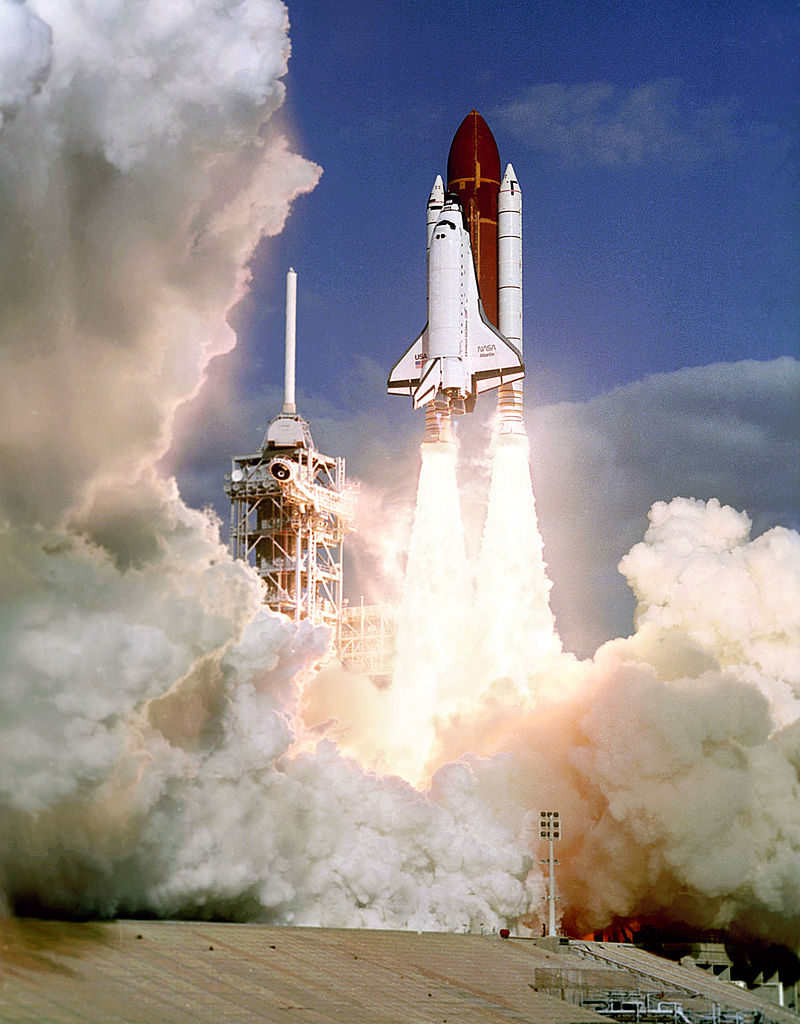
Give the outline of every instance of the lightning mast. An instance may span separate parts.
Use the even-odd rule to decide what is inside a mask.
[[[290,267],[286,279],[285,362],[283,410],[270,424],[259,452],[233,457],[231,472],[225,476],[225,490],[231,501],[230,543],[232,556],[252,564],[264,583],[264,604],[296,621],[305,619],[334,628],[337,650],[341,647],[342,595],[342,557],[344,536],[352,524],[354,491],[346,486],[344,458],[326,456],[315,449],[307,421],[297,414],[295,400],[296,311],[296,272]]]

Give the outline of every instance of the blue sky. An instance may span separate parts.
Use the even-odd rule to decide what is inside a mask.
[[[227,518],[221,479],[231,454],[256,449],[282,398],[284,273],[290,264],[298,271],[298,403],[321,449],[346,456],[350,475],[383,490],[385,501],[412,502],[422,418],[383,391],[388,369],[425,322],[425,203],[436,173],[444,173],[451,138],[466,113],[477,107],[495,133],[502,163],[512,162],[523,190],[524,352],[534,486],[562,630],[581,651],[627,628],[633,604],[615,563],[642,535],[651,502],[676,496],[717,497],[751,513],[756,533],[775,525],[800,526],[797,385],[800,222],[797,205],[797,151],[800,21],[797,4],[786,2],[573,2],[484,4],[441,0],[424,4],[289,4],[292,49],[282,121],[297,150],[323,168],[318,187],[297,199],[283,233],[263,242],[254,260],[252,291],[232,316],[240,339],[235,351],[212,365],[208,392],[189,410],[171,461],[188,502],[213,505]],[[565,484],[556,469],[579,465],[581,475]],[[216,401],[215,375],[225,380],[226,402]],[[476,439],[471,458],[478,464],[486,447]]]
[[[267,350],[280,339],[280,273],[291,260],[300,274],[302,333],[308,347],[307,387],[324,386],[353,348],[388,367],[411,333],[424,322],[424,204],[434,177],[443,167],[456,125],[474,105],[485,116],[497,139],[502,161],[515,164],[525,201],[525,347],[530,372],[544,400],[588,397],[648,373],[718,361],[796,353],[798,333],[798,230],[796,160],[798,57],[800,50],[797,5],[788,3],[560,3],[503,5],[499,19],[489,5],[441,2],[429,4],[290,5],[292,47],[287,107],[301,151],[324,168],[317,190],[297,202],[294,215],[278,242],[266,244],[255,291],[260,314],[253,334]]]

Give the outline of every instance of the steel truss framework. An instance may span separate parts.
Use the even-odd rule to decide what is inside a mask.
[[[337,651],[341,644],[342,600],[342,554],[344,537],[352,522],[354,490],[345,487],[345,459],[326,456],[315,450],[306,428],[304,441],[287,448],[265,445],[259,453],[233,457],[231,473],[226,476],[225,489],[231,501],[230,543],[233,556],[253,566],[265,585],[265,603],[273,610],[285,614],[297,622],[304,619],[329,625],[335,632]]]
[[[377,680],[389,683],[395,648],[395,608],[390,604],[362,605],[343,608],[340,658],[346,665],[368,674]]]

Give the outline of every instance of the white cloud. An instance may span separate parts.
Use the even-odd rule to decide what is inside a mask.
[[[654,375],[586,402],[540,407],[530,416],[533,480],[547,560],[554,585],[552,599],[559,627],[568,649],[589,655],[601,641],[630,631],[633,602],[617,567],[618,560],[643,533],[650,505],[673,497],[714,498],[750,514],[757,534],[777,524],[797,528],[800,523],[800,442],[796,427],[796,397],[800,390],[800,362],[787,357],[770,362],[743,361]]]
[[[627,90],[605,82],[583,83],[569,86],[558,83],[535,85],[515,100],[498,109],[492,117],[535,149],[551,154],[565,164],[576,166],[592,163],[608,166],[634,165],[654,161],[680,165],[691,165],[727,152],[737,145],[743,129],[737,123],[734,109],[730,104],[720,103],[701,105],[694,103],[679,79],[663,77]]]

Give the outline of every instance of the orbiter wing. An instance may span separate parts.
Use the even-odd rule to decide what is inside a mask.
[[[464,330],[458,358],[464,363],[464,377],[467,389],[461,398],[472,398],[471,407],[477,394],[496,388],[502,384],[521,379],[525,374],[521,353],[486,317],[478,291],[474,262],[470,258],[471,268],[465,300]],[[428,324],[391,370],[386,387],[390,394],[413,396],[415,409],[432,401],[442,384],[442,359],[438,357],[429,358]]]
[[[398,395],[413,395],[419,384],[423,366],[427,358],[428,327],[426,323],[425,328],[391,370],[387,384],[388,393]]]

